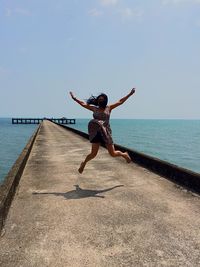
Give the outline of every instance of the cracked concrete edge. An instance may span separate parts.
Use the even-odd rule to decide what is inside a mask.
[[[190,191],[191,191],[195,193],[200,194],[200,174],[168,162],[145,154],[117,144],[114,144],[116,149],[123,151],[127,151],[129,154],[133,162],[157,174],[161,175],[161,176],[170,180],[178,185],[183,187]],[[79,135],[87,139],[88,139],[88,134],[79,130],[70,127],[65,125],[63,125],[56,123],[58,125]]]
[[[32,135],[24,148],[15,162],[6,176],[2,184],[0,184],[0,234],[2,234],[2,232],[8,212],[14,196],[21,177],[32,148],[35,140],[40,129],[41,125],[41,123],[37,128]]]

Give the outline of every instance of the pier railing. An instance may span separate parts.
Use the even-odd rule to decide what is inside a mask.
[[[63,124],[75,124],[76,122],[76,120],[75,119],[63,118],[12,118],[12,124],[39,124],[44,120],[48,120],[56,123]]]

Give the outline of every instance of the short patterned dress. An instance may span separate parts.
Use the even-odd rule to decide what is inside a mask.
[[[109,120],[110,118],[110,110],[108,106],[103,110],[105,111],[100,111],[98,107],[95,107],[95,109],[93,113],[93,119],[89,121],[88,126],[89,139],[91,143],[98,143],[113,144],[112,133],[110,126]]]

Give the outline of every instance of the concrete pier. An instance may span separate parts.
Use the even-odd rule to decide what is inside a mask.
[[[162,177],[134,163],[127,164],[123,158],[113,158],[109,156],[106,149],[101,148],[97,157],[86,165],[84,173],[80,175],[77,171],[79,165],[90,149],[90,145],[87,140],[49,121],[43,121],[36,138],[7,217],[0,241],[0,267],[38,267],[97,266],[101,267],[108,266],[189,266],[194,267],[200,266],[200,233],[199,229],[200,221],[200,197],[181,188]]]

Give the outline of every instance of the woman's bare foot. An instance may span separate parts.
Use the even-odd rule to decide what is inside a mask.
[[[129,163],[131,162],[131,159],[128,153],[129,152],[125,152],[125,158],[128,164]]]
[[[78,168],[79,173],[82,173],[84,169],[85,165],[85,163],[83,161],[80,165],[79,170]]]

